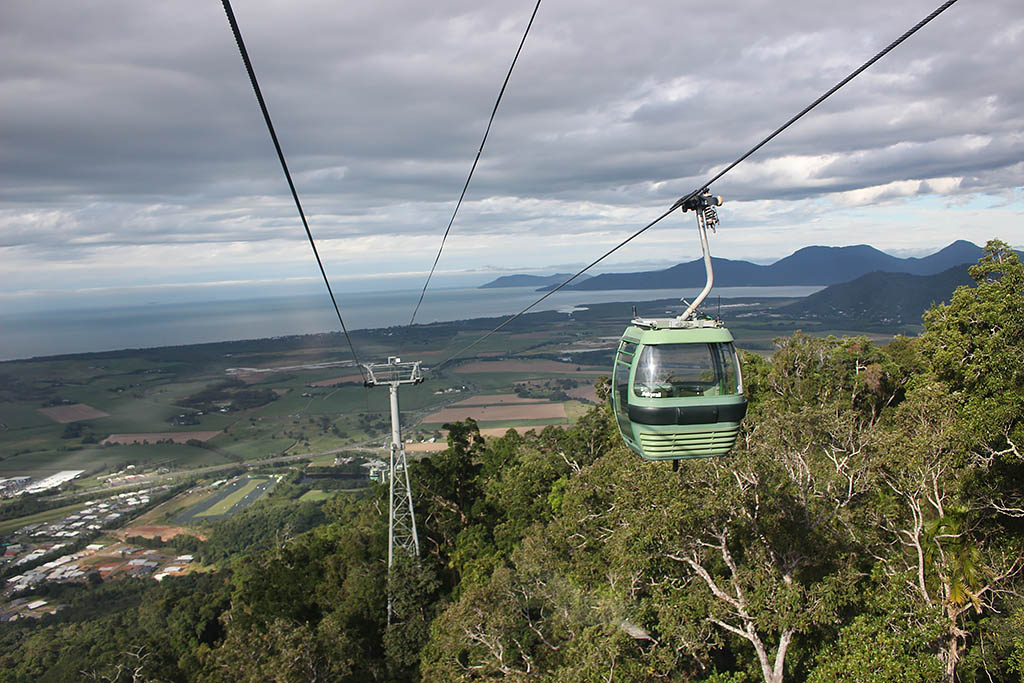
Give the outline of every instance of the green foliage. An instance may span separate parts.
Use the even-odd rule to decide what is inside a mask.
[[[982,259],[969,271],[977,286],[958,288],[949,303],[933,307],[924,315],[925,331],[921,338],[921,349],[938,378],[947,383],[953,393],[963,392],[966,400],[964,408],[965,425],[970,431],[969,438],[978,441],[990,450],[1021,459],[1024,440],[1024,268],[1015,252],[1004,242],[993,240],[986,245]]]
[[[391,680],[415,680],[418,676],[420,652],[428,640],[430,625],[437,611],[441,586],[433,566],[416,558],[399,557],[391,568],[388,578],[388,594],[390,601],[391,620],[385,632],[383,642],[388,673]]]
[[[249,387],[242,381],[238,379],[227,379],[208,386],[199,392],[180,400],[180,405],[207,412],[213,411],[222,405],[234,411],[244,410],[257,407],[277,400],[278,396],[272,389],[264,387]]]
[[[269,494],[269,498],[274,499],[297,500],[311,488],[307,485],[299,483],[303,473],[297,469],[290,472],[274,485]]]
[[[276,542],[281,542],[324,523],[326,517],[321,503],[289,501],[261,500],[238,513],[214,523],[208,534],[208,541],[202,545],[199,552],[203,561],[209,563],[222,562],[238,554],[268,547]]]

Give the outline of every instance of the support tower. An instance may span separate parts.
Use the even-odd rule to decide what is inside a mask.
[[[398,387],[403,384],[417,384],[423,381],[419,361],[403,362],[398,357],[389,357],[387,363],[365,364],[367,372],[366,387],[385,385],[389,386],[392,430],[392,436],[390,449],[389,494],[388,568],[393,566],[396,551],[411,557],[419,556],[419,547],[406,455],[402,438],[398,394]],[[389,598],[389,622],[390,618],[390,602]]]

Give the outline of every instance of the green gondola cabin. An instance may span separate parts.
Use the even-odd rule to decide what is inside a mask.
[[[735,443],[747,405],[743,392],[741,372],[731,333],[719,321],[659,319],[655,320],[635,320],[625,331],[620,342],[613,371],[611,401],[621,435],[628,446],[644,458],[651,460],[671,460],[710,457],[726,454]]]

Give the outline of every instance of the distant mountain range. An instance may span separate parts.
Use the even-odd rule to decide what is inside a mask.
[[[831,285],[847,282],[876,271],[917,275],[934,275],[961,264],[975,263],[982,254],[982,248],[970,242],[960,240],[931,255],[921,258],[898,258],[867,245],[840,247],[811,246],[803,248],[771,265],[759,265],[746,261],[712,258],[716,287],[811,285]],[[658,271],[602,274],[566,287],[575,290],[658,289],[701,287],[705,282],[705,270],[702,258]],[[538,291],[550,290],[568,276],[559,275],[557,282],[540,285]],[[533,276],[507,276],[511,278]],[[490,283],[484,286],[501,286]]]
[[[767,266],[736,260],[713,258],[716,287],[824,285],[824,289],[777,310],[787,316],[825,321],[875,321],[886,324],[920,324],[921,315],[934,303],[948,301],[957,286],[974,284],[967,271],[983,254],[982,248],[968,241],[957,240],[938,252],[922,258],[897,258],[866,245],[843,247],[809,246]],[[704,261],[699,259],[662,270],[598,275],[566,287],[579,291],[594,290],[667,289],[701,287],[705,282]],[[536,286],[538,291],[549,291],[568,278],[568,274],[560,273],[546,277],[527,275],[504,276],[482,287]]]
[[[792,317],[828,320],[871,320],[891,324],[919,323],[923,313],[934,303],[947,301],[958,286],[975,284],[968,274],[968,264],[964,263],[933,275],[917,275],[876,271],[862,276],[849,282],[833,285],[777,310]]]
[[[534,287],[539,289],[552,288],[568,279],[573,274],[569,273],[557,273],[549,276],[538,276],[521,274],[505,276],[500,277],[479,287],[479,288]],[[582,282],[594,277],[583,273],[577,281]]]

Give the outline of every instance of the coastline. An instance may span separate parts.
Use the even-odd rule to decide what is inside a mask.
[[[57,311],[0,314],[0,362],[47,357],[138,349],[279,338],[338,332],[338,323],[326,294],[124,306]],[[428,293],[416,322],[423,324],[501,317],[514,314],[539,297],[533,287],[480,289],[476,288],[440,289]],[[344,295],[339,302],[349,331],[375,330],[407,325],[417,293],[412,289]],[[544,302],[530,313],[550,311],[570,312],[594,304],[618,302],[638,303],[696,295],[698,288],[679,290],[621,290],[560,292]],[[814,286],[723,288],[712,293],[724,299],[758,297],[803,297],[823,288]]]

